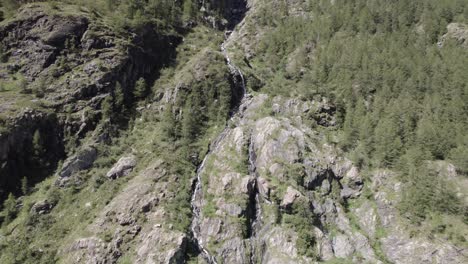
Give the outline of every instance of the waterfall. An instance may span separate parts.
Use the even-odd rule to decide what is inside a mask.
[[[191,200],[191,204],[193,213],[193,218],[191,226],[191,229],[193,236],[194,241],[202,254],[209,264],[217,264],[216,260],[204,246],[203,240],[200,236],[200,225],[199,227],[200,212],[201,210],[200,205],[197,204],[197,200],[202,198],[202,184],[201,175],[204,169],[205,165],[210,153],[216,151],[222,141],[226,136],[229,130],[228,130],[227,126],[212,143],[209,148],[209,150],[196,172],[196,181],[193,193]]]
[[[191,205],[193,213],[193,218],[191,226],[191,231],[193,236],[193,240],[206,261],[210,264],[217,264],[216,258],[212,255],[204,245],[204,242],[200,234],[200,219],[201,205],[196,203],[201,200],[203,195],[202,190],[202,182],[201,175],[204,170],[208,157],[219,148],[219,146],[230,130],[227,125],[222,132],[218,136],[210,145],[209,149],[202,162],[197,169],[196,174],[196,178],[192,196],[191,199]],[[226,39],[221,45],[221,51],[225,58],[226,63],[231,73],[234,77],[239,76],[240,80],[240,86],[242,90],[242,100],[246,99],[246,88],[244,76],[239,68],[234,65],[228,54],[225,47],[225,43],[227,42],[231,32],[229,31],[225,33]],[[249,150],[249,162],[252,158]],[[236,114],[232,114],[231,119],[232,120]],[[255,199],[258,201],[258,194]],[[255,171],[255,168],[251,169]]]
[[[247,93],[246,89],[245,80],[242,71],[234,64],[230,58],[225,46],[226,43],[228,39],[232,32],[230,31],[226,31],[225,34],[225,40],[221,45],[221,50],[225,58],[227,64],[231,72],[234,76],[239,76],[241,79],[242,97],[244,98]]]

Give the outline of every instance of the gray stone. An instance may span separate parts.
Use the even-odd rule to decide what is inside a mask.
[[[126,176],[131,172],[136,165],[137,164],[135,156],[132,155],[130,156],[120,158],[116,164],[107,172],[106,176],[109,178],[114,179]]]
[[[60,178],[67,178],[76,172],[88,169],[92,166],[94,162],[97,157],[97,149],[92,146],[87,146],[80,150],[74,155],[69,158],[65,161],[59,174]]]
[[[344,185],[342,191],[341,189],[340,194],[341,198],[346,199],[351,198],[355,198],[359,196],[360,194],[360,190],[353,189],[348,186],[349,185]]]
[[[290,208],[292,205],[296,200],[298,198],[302,196],[301,193],[292,187],[290,186],[288,186],[288,187],[280,205],[281,207],[286,208]]]
[[[332,243],[333,251],[335,256],[339,258],[346,258],[350,256],[354,253],[355,250],[351,242],[347,236],[340,234],[333,238]]]
[[[54,205],[46,200],[35,203],[31,208],[31,213],[36,214],[48,214],[53,209]]]
[[[377,215],[375,210],[371,202],[369,201],[365,201],[361,206],[353,210],[355,215],[356,215],[360,228],[365,231],[367,236],[371,238],[375,238],[375,233],[378,222]]]

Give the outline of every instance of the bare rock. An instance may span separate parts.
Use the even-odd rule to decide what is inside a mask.
[[[439,41],[437,46],[442,47],[447,39],[453,39],[458,42],[462,46],[466,48],[468,48],[468,25],[467,25],[460,23],[451,23],[447,25],[447,33],[441,37],[440,41]]]
[[[92,166],[94,162],[97,157],[97,149],[92,146],[86,146],[75,154],[69,158],[65,161],[59,174],[60,178],[66,178],[70,177],[74,173],[84,170],[88,169]]]
[[[137,164],[135,156],[132,155],[130,156],[120,158],[116,164],[107,172],[106,176],[109,178],[114,179],[126,176],[131,172],[136,165]]]
[[[260,195],[264,198],[268,200],[270,199],[270,187],[267,180],[261,177],[259,177],[257,181],[258,188]]]
[[[340,234],[333,238],[332,243],[333,251],[335,256],[341,258],[346,258],[350,256],[355,252],[354,247],[353,247],[351,242],[347,236]]]
[[[47,214],[53,209],[54,205],[46,200],[35,203],[31,208],[31,213],[36,214]]]
[[[370,201],[366,201],[359,207],[355,209],[354,210],[354,214],[356,215],[358,222],[360,228],[365,231],[366,235],[370,237],[370,238],[374,238],[375,236],[376,229],[378,222],[378,218],[375,209]]]
[[[281,207],[286,208],[291,208],[291,207],[296,200],[298,198],[302,196],[302,194],[291,186],[288,186],[288,187],[280,205]]]

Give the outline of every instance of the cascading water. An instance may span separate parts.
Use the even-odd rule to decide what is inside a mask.
[[[215,152],[218,148],[220,144],[229,132],[229,128],[226,126],[216,139],[211,144],[209,150],[196,172],[195,186],[193,192],[191,200],[191,205],[193,213],[193,218],[191,226],[191,229],[193,237],[193,242],[195,243],[203,257],[209,264],[217,264],[216,258],[212,255],[204,245],[204,242],[200,234],[200,221],[201,204],[198,204],[198,201],[201,201],[203,193],[202,192],[202,182],[201,175],[204,169],[207,160],[211,153]],[[246,97],[246,89],[244,77],[240,69],[233,64],[226,50],[225,45],[231,32],[225,32],[226,39],[221,45],[221,50],[225,58],[227,66],[229,67],[231,73],[234,77],[239,76],[240,80],[240,86],[242,90],[240,106]],[[231,121],[234,117],[234,113],[231,118]],[[249,159],[250,161],[250,154]]]
[[[221,45],[221,50],[225,58],[227,64],[233,76],[239,76],[241,80],[242,95],[244,99],[245,98],[246,92],[245,80],[241,70],[235,65],[232,62],[226,49],[225,45],[232,32],[231,31],[227,31],[226,33],[225,31],[225,39],[226,39]]]
[[[201,175],[204,169],[205,165],[210,153],[217,150],[220,142],[223,140],[227,133],[227,129],[226,127],[218,137],[212,144],[209,151],[198,168],[196,173],[197,175],[196,181],[193,193],[191,200],[191,204],[193,213],[193,218],[191,226],[191,230],[193,235],[193,239],[196,245],[203,256],[209,264],[217,264],[215,257],[211,255],[209,251],[205,247],[202,239],[200,235],[200,225],[199,221],[200,217],[201,205],[196,202],[202,199],[202,184]]]

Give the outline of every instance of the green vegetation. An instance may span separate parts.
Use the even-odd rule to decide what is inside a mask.
[[[16,206],[17,205],[16,202],[15,198],[11,192],[8,196],[8,198],[4,201],[3,208],[4,220],[3,218],[2,224],[5,226],[11,222],[16,216],[18,212]]]
[[[118,1],[104,0],[91,1],[87,0],[48,0],[40,2],[49,2],[50,10],[60,11],[62,7],[59,3],[64,3],[79,6],[80,10],[86,11],[90,11],[97,16],[104,16],[118,31],[122,31],[139,29],[147,25],[154,25],[160,30],[171,30],[185,25],[191,22],[195,23],[201,21],[200,12],[201,2],[197,0],[171,1],[163,0],[122,0]],[[18,8],[25,3],[38,2],[33,0],[15,1],[17,0],[2,0],[0,10],[3,14],[3,19],[13,16]],[[223,17],[228,0],[207,0],[203,2],[208,10],[212,10],[213,15],[220,18]]]
[[[440,159],[452,160],[460,173],[466,173],[467,152],[468,109],[466,105],[468,98],[468,55],[467,50],[455,41],[448,39],[441,46],[437,43],[446,30],[446,26],[453,22],[468,23],[468,5],[466,1],[456,0],[434,1],[370,1],[359,0],[349,1],[339,0],[332,3],[328,1],[310,1],[305,5],[308,16],[290,16],[287,9],[270,10],[264,2],[265,13],[260,20],[262,25],[275,27],[264,35],[256,51],[259,56],[250,63],[260,70],[255,73],[267,82],[263,91],[275,94],[298,96],[311,100],[315,95],[323,95],[333,99],[338,108],[338,117],[342,116],[339,145],[353,156],[356,163],[368,168],[385,167],[396,169],[408,166],[402,158],[415,149],[427,154],[427,160]],[[421,169],[405,172],[403,179],[420,189],[409,188],[408,192],[430,193],[438,181],[417,176],[425,174]],[[421,211],[415,208],[427,206],[422,204],[427,198],[416,198],[418,194],[408,196],[416,206],[406,208],[414,220],[421,220],[423,213],[435,209],[436,205]],[[438,192],[432,204],[454,195]],[[442,211],[462,215],[462,210],[451,209]]]
[[[300,255],[304,255],[308,257],[317,258],[317,253],[315,250],[315,236],[314,231],[312,227],[315,220],[315,215],[311,211],[310,205],[304,200],[298,200],[293,204],[291,212],[283,214],[282,217],[283,223],[297,232],[298,236],[296,242],[296,246]]]
[[[4,50],[3,44],[0,43],[0,63],[5,63],[7,61],[7,57],[5,53],[5,48]]]
[[[335,141],[365,172],[377,168],[389,168],[398,172],[401,181],[405,182],[400,208],[402,214],[425,232],[456,241],[460,245],[467,245],[462,231],[466,224],[466,208],[454,192],[452,183],[429,167],[436,160],[446,160],[453,163],[462,177],[468,175],[468,107],[468,56],[466,47],[449,38],[439,43],[450,22],[468,23],[468,4],[465,0],[394,1],[372,0],[303,1],[304,15],[291,14],[285,1],[259,0],[258,24],[249,28],[260,42],[253,46],[252,58],[242,58],[249,67],[244,70],[249,88],[259,92],[311,100],[322,97],[330,98],[337,108],[337,126],[327,128],[319,127],[310,115],[311,126],[336,137]],[[35,186],[28,177],[19,174],[17,190],[4,201],[1,214],[0,263],[56,263],[62,243],[83,236],[84,230],[122,189],[125,183],[149,163],[158,160],[165,173],[159,180],[168,188],[161,204],[167,213],[162,216],[174,231],[188,232],[192,217],[190,199],[196,170],[207,151],[209,143],[225,126],[233,107],[232,80],[224,58],[219,49],[224,34],[202,25],[205,18],[213,15],[215,20],[225,17],[227,1],[203,0],[210,11],[200,11],[200,1],[134,0],[111,0],[48,1],[53,12],[70,11],[59,2],[75,4],[74,8],[100,18],[115,29],[116,34],[136,33],[150,28],[183,36],[184,40],[177,49],[177,57],[152,78],[147,76],[137,79],[132,91],[125,90],[118,81],[101,103],[101,130],[107,139],[97,143],[99,156],[92,169],[78,173],[68,188],[57,188],[51,178]],[[284,169],[284,178],[271,177],[270,172],[259,170],[271,185],[273,203],[268,212],[276,216],[277,224],[283,224],[298,234],[296,245],[300,255],[317,259],[316,240],[312,227],[316,222],[310,203],[299,197],[290,210],[280,211],[275,205],[280,203],[289,184],[303,192],[305,172],[302,163],[287,164],[278,160]],[[0,81],[0,93],[5,104],[0,117],[0,131],[6,131],[6,118],[12,111],[32,105],[37,106],[46,95],[50,80],[40,76],[31,84],[19,73],[15,73]],[[105,178],[105,172],[124,154],[136,152],[138,156],[138,167],[133,175],[112,181]],[[35,130],[29,142],[32,165],[45,163],[46,131]],[[55,79],[73,67],[64,50],[50,70]],[[248,174],[248,148],[244,146],[242,160],[228,159],[226,165],[243,174]],[[10,18],[19,7],[18,1],[2,0],[0,20]],[[214,216],[217,210],[214,196],[206,192],[202,214],[208,217]],[[55,206],[49,214],[39,215],[30,211],[34,203],[45,199]],[[384,235],[384,228],[378,227],[375,241],[371,242],[379,258],[385,260],[378,238]],[[346,205],[341,196],[339,183],[333,180],[329,197]],[[254,117],[273,115],[271,96]],[[99,237],[110,243],[115,230],[111,228],[99,233]],[[90,135],[80,141],[76,135],[69,135],[68,142],[71,146],[86,143]],[[249,219],[238,217],[227,220],[246,229]],[[8,54],[0,42],[0,63],[8,62]],[[78,50],[73,38],[64,43],[67,51]],[[144,107],[139,116],[134,106],[152,103],[152,107]],[[132,256],[124,255],[118,263],[132,263]],[[209,176],[202,175],[203,186],[209,185]],[[240,197],[223,197],[227,201],[239,202]],[[353,229],[359,228],[356,220],[350,216]],[[327,263],[345,263],[345,259],[335,259]],[[140,223],[147,220],[143,217],[135,220]],[[268,6],[275,1],[275,8]]]
[[[141,99],[146,97],[148,90],[148,86],[145,81],[144,78],[139,78],[135,84],[134,92],[134,96],[138,99]]]

